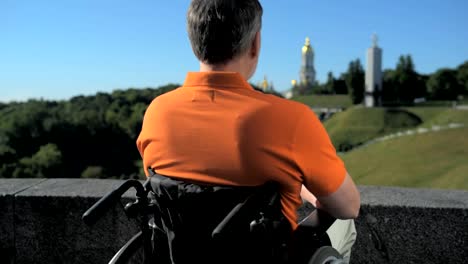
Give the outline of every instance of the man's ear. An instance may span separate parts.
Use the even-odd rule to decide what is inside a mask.
[[[259,56],[261,43],[261,36],[260,32],[261,31],[257,32],[255,36],[253,42],[252,40],[252,44],[250,52],[251,57],[254,58]]]

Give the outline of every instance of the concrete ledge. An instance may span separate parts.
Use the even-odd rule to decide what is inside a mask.
[[[15,195],[45,180],[43,179],[0,179],[0,263],[14,263],[15,251]]]
[[[371,206],[386,206],[388,207],[397,206],[429,208],[453,208],[468,209],[468,192],[464,191],[456,190],[428,189],[421,188],[421,189],[391,187],[373,186],[361,186],[359,187],[363,204]]]
[[[2,226],[7,226],[8,233],[0,233],[0,241],[7,241],[1,247],[0,264],[5,259],[9,259],[9,263],[106,263],[121,246],[137,232],[135,225],[128,220],[119,206],[113,208],[92,228],[87,227],[81,220],[82,214],[100,198],[120,185],[123,181],[115,180],[55,179],[41,180],[9,180],[1,179],[0,186],[4,189],[8,188],[12,194],[8,196],[0,196],[0,206],[4,203],[14,203],[14,210],[7,210],[8,220],[2,220]],[[124,197],[134,197],[134,193],[128,192]],[[16,254],[12,255],[12,249],[16,249]]]
[[[136,225],[127,219],[119,205],[114,208],[92,228],[86,227],[81,220],[82,214],[101,197],[121,184],[121,180],[61,179],[0,179],[0,263],[107,263],[115,252],[136,232]],[[468,192],[458,191],[359,186],[362,196],[361,216],[355,221],[359,236],[352,253],[352,263],[464,263],[468,258]],[[124,200],[132,198],[135,193],[127,192]]]
[[[361,214],[355,224],[358,231],[358,237],[352,256],[353,263],[464,263],[468,258],[468,192],[462,191],[418,189],[379,187],[370,187],[360,186],[362,198]]]

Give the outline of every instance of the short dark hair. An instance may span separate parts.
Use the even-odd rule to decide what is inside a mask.
[[[195,56],[201,61],[210,64],[222,64],[247,51],[254,40],[256,33],[260,31],[263,11],[262,7],[258,0],[192,0],[187,15],[187,30]]]

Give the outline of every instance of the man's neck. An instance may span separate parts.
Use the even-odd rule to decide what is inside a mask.
[[[214,71],[229,72],[236,72],[240,74],[245,78],[243,79],[247,79],[247,74],[244,68],[238,60],[234,60],[224,64],[218,64],[216,65],[208,64],[201,62],[200,65],[200,72],[210,72]]]

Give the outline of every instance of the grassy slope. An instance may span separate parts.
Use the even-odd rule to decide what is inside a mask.
[[[463,124],[468,125],[468,111],[464,110],[459,110],[451,108],[443,107],[410,107],[405,109],[419,116],[424,122],[421,126],[425,127],[429,127],[433,125],[447,125],[451,123],[459,123]]]
[[[360,144],[377,137],[403,130],[412,129],[419,127],[445,126],[451,123],[462,123],[467,127],[399,138],[377,143],[345,153],[342,156],[350,172],[357,183],[365,185],[379,185],[413,187],[463,189],[468,190],[468,112],[447,107],[428,107],[408,107],[399,109],[395,111],[383,108],[374,108],[350,107],[346,111],[336,114],[324,124],[335,146],[339,149],[343,146]],[[328,96],[302,96],[294,99],[310,106],[328,106],[345,105],[349,107],[351,103],[342,103],[349,98]]]
[[[404,137],[386,141],[360,148],[342,155],[348,169],[357,183],[365,185],[384,185],[414,187],[440,188],[463,189],[468,190],[468,128],[462,128]]]
[[[350,172],[358,184],[371,185],[384,185],[414,187],[464,189],[468,191],[468,111],[458,110],[446,107],[409,107],[396,112],[389,113],[387,108],[361,108],[353,107],[344,112],[337,114],[324,123],[336,147],[345,142],[349,142],[353,144],[366,141],[373,138],[398,131],[419,127],[430,127],[434,125],[444,126],[453,123],[466,124],[464,128],[404,137],[377,143],[345,153],[342,156]],[[423,123],[415,123],[413,114],[420,118]]]
[[[398,131],[416,127],[421,123],[417,116],[405,110],[393,110],[382,108],[373,108],[353,107],[343,112],[337,113],[324,123],[324,125],[328,132],[336,148],[342,150],[346,145],[350,145],[354,146],[372,139],[381,136]]]
[[[352,106],[352,103],[349,95],[307,95],[303,96],[296,96],[291,99],[305,104],[311,107],[342,107],[346,108]]]
[[[333,142],[337,148],[341,144],[347,143],[353,145],[369,140],[377,135],[383,126],[382,109],[376,109],[352,108],[340,113],[337,113],[324,123],[325,127],[329,134]]]

